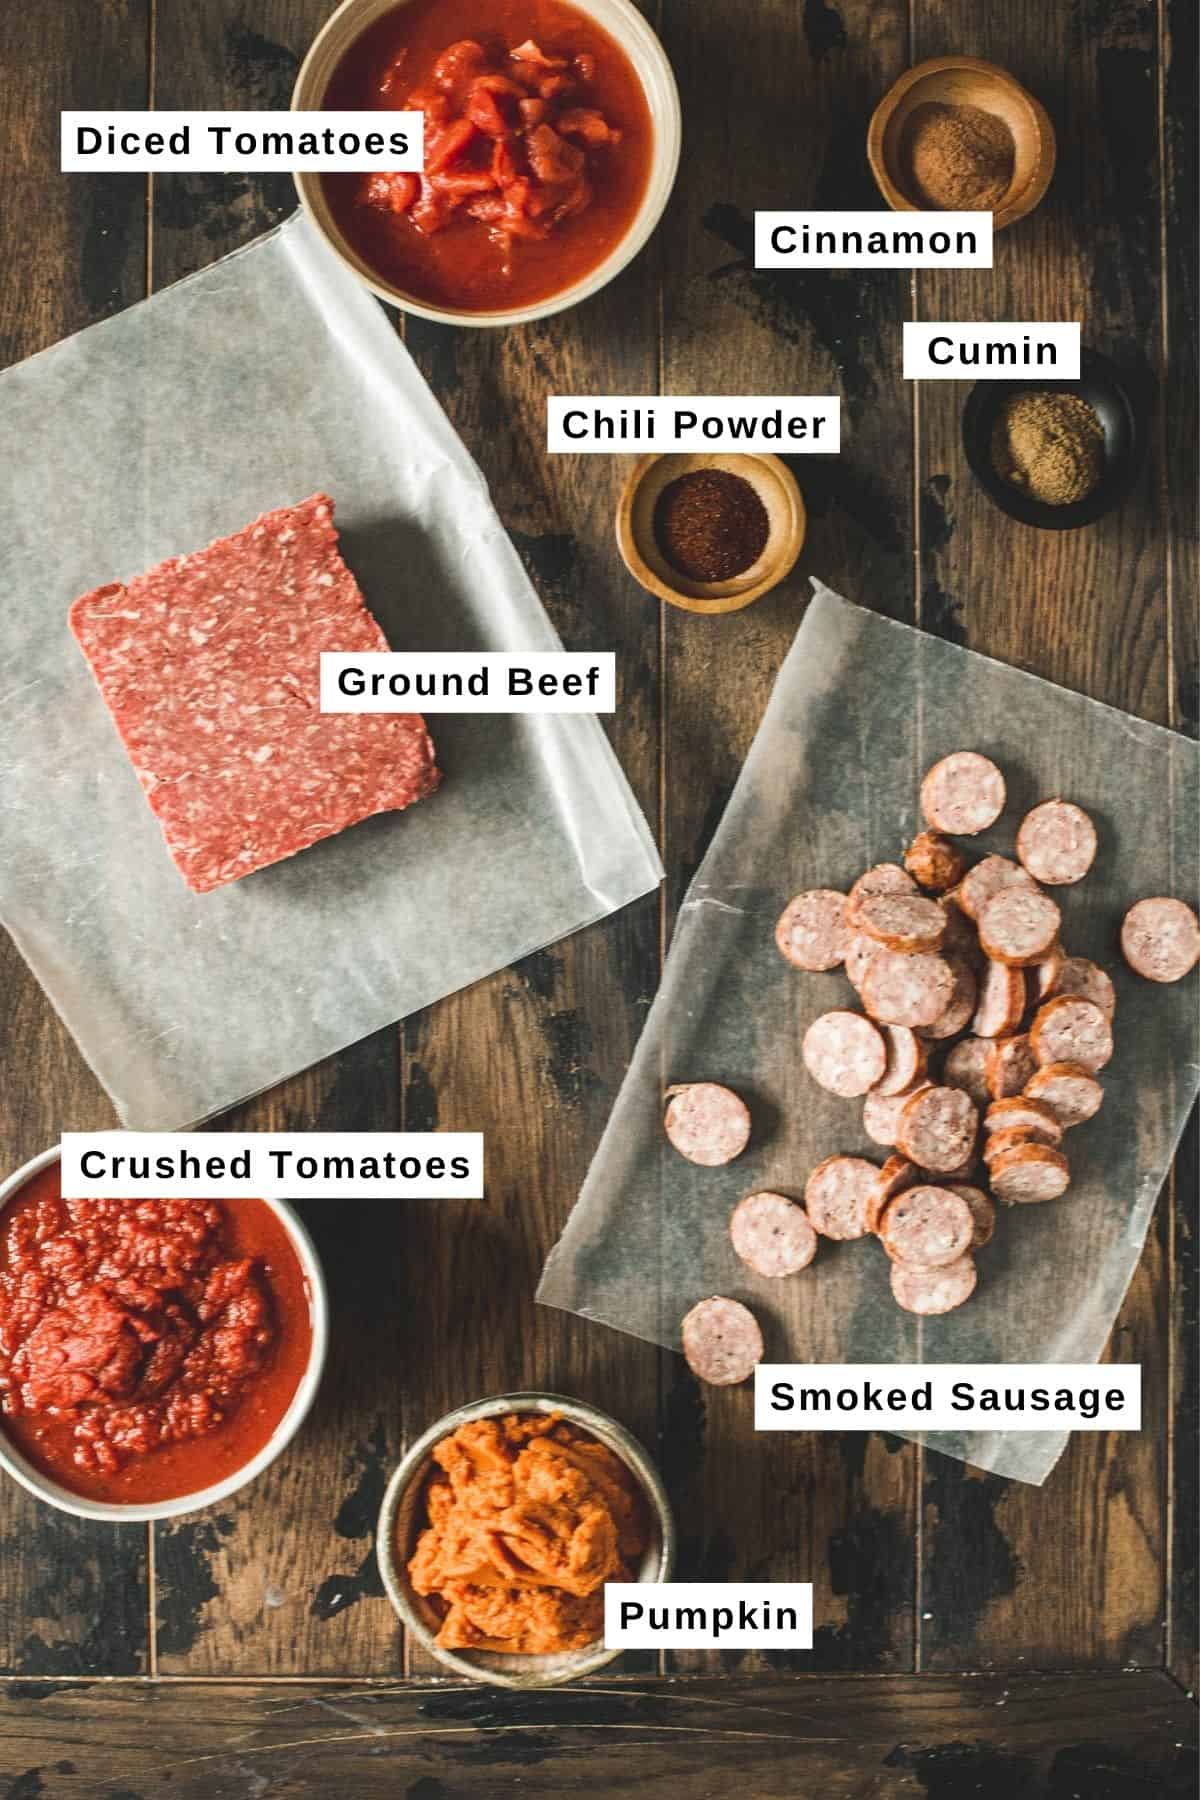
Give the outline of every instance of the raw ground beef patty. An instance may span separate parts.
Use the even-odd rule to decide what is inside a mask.
[[[111,583],[79,598],[70,609],[70,621],[177,865],[192,890],[208,891],[282,859],[371,815],[404,808],[432,792],[439,780],[430,738],[420,715],[322,714],[319,709],[320,651],[385,651],[389,647],[340,554],[330,498],[318,494],[293,507],[280,508],[194,554],[173,558],[126,584]]]

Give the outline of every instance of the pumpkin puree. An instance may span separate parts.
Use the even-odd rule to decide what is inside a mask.
[[[629,1580],[648,1543],[646,1504],[632,1474],[611,1450],[555,1415],[514,1415],[468,1422],[434,1448],[433,1457],[443,1473],[431,1478],[425,1495],[429,1521],[407,1566],[415,1589],[445,1610],[436,1641],[447,1649],[539,1654],[583,1648],[603,1635],[603,1583]]]

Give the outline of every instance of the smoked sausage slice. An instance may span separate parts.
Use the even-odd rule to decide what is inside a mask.
[[[991,1096],[986,1077],[987,1066],[992,1047],[989,1039],[971,1036],[966,1038],[951,1048],[946,1057],[943,1072],[944,1085],[960,1088],[967,1092],[980,1110],[986,1107]]]
[[[962,878],[965,871],[965,861],[958,849],[938,832],[926,831],[919,834],[904,853],[904,867],[922,888],[937,893],[944,893],[955,886]]]
[[[781,954],[793,967],[814,972],[831,970],[843,963],[850,938],[846,924],[846,895],[831,889],[813,889],[796,895],[785,909],[776,926],[775,939]]]
[[[880,1024],[918,1028],[933,1025],[951,1002],[956,988],[955,971],[946,959],[936,954],[907,955],[881,947],[868,965],[862,986],[862,998],[865,1009]]]
[[[978,1129],[978,1112],[970,1097],[961,1089],[944,1086],[934,1086],[921,1090],[907,1101],[899,1116],[897,1125],[896,1146],[900,1153],[923,1169],[938,1173],[952,1174],[961,1168],[972,1154]]]
[[[1016,848],[1019,861],[1037,881],[1050,885],[1067,885],[1080,881],[1092,866],[1097,850],[1097,835],[1090,817],[1077,804],[1052,798],[1036,806],[1025,817],[1017,831]]]
[[[810,1174],[805,1189],[805,1204],[810,1222],[818,1233],[833,1240],[848,1241],[868,1234],[873,1199],[880,1173],[879,1168],[866,1159],[847,1155],[836,1155],[823,1159]]]
[[[978,917],[980,944],[989,959],[1014,967],[1023,968],[1043,960],[1057,940],[1061,922],[1061,911],[1050,897],[1034,889],[1011,885],[996,894],[986,903]]]
[[[968,1252],[954,1263],[932,1270],[918,1268],[900,1261],[893,1261],[891,1269],[891,1289],[896,1302],[903,1309],[922,1316],[935,1316],[949,1312],[965,1302],[972,1294],[977,1282],[977,1269],[973,1258]]]
[[[990,1166],[990,1185],[995,1196],[1010,1203],[1028,1203],[1045,1201],[1059,1197],[1069,1185],[1070,1175],[1067,1160],[1060,1151],[1048,1145],[1032,1142],[1023,1144],[996,1158]]]
[[[972,1211],[963,1198],[949,1189],[931,1185],[918,1185],[906,1189],[892,1199],[883,1215],[879,1230],[881,1239],[890,1255],[901,1261],[925,1269],[945,1266],[955,1261],[969,1250],[975,1232]]]
[[[802,1044],[803,1060],[813,1078],[826,1090],[842,1097],[862,1096],[875,1086],[886,1072],[887,1052],[883,1037],[875,1025],[861,1014],[844,1009],[823,1014],[809,1026]]]
[[[1077,1064],[1058,1062],[1041,1067],[1030,1079],[1026,1088],[1026,1099],[1045,1105],[1054,1115],[1064,1130],[1087,1121],[1099,1110],[1103,1100],[1103,1087],[1093,1074]]]
[[[1051,999],[1040,1008],[1030,1028],[1030,1039],[1039,1066],[1064,1062],[1075,1063],[1093,1074],[1105,1066],[1113,1055],[1113,1035],[1107,1015],[1091,1001],[1075,996],[1062,996]]]
[[[702,1166],[717,1166],[730,1162],[744,1150],[749,1139],[751,1126],[749,1111],[744,1101],[730,1089],[714,1083],[702,1082],[675,1085],[667,1090],[668,1098],[664,1126],[669,1142],[688,1160]]]
[[[739,1258],[756,1273],[767,1278],[780,1278],[800,1271],[812,1262],[818,1247],[817,1235],[803,1208],[785,1196],[771,1191],[760,1191],[746,1196],[732,1212],[729,1229],[732,1246]]]
[[[765,1352],[760,1328],[752,1313],[742,1303],[723,1297],[715,1296],[697,1303],[684,1317],[681,1327],[683,1354],[694,1374],[709,1385],[736,1385],[749,1378]]]
[[[997,766],[986,757],[974,751],[960,751],[943,758],[928,771],[921,786],[921,808],[926,821],[933,829],[953,836],[976,835],[994,824],[1003,810],[1006,797],[1004,778]]]
[[[1125,960],[1134,972],[1155,982],[1168,983],[1183,979],[1200,959],[1200,920],[1191,908],[1179,900],[1165,897],[1151,897],[1138,902],[1126,913],[1121,930],[1121,947]]]

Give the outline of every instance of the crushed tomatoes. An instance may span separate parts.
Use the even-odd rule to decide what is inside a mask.
[[[0,1215],[0,1407],[6,1433],[38,1465],[72,1489],[105,1498],[147,1499],[194,1491],[251,1459],[283,1414],[308,1356],[309,1330],[303,1275],[277,1215],[259,1201],[62,1199],[53,1167],[43,1172]]]

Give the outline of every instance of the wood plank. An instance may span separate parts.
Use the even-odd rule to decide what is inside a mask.
[[[0,139],[6,146],[4,183],[0,187],[0,233],[12,252],[0,260],[0,362],[14,363],[140,298],[145,284],[145,183],[130,176],[63,176],[58,173],[58,122],[60,109],[145,105],[147,0],[114,0],[98,12],[88,0],[50,8],[0,11]],[[147,1536],[140,1526],[113,1530],[53,1513],[6,1479],[0,1487],[0,1552],[6,1571],[4,1604],[0,1609],[0,1667],[31,1673],[127,1673],[147,1666]],[[5,1026],[0,1038],[0,1140],[4,1173],[55,1141],[64,1126],[82,1129],[113,1124],[112,1108],[6,934],[0,942],[0,989],[5,995]]]
[[[1200,109],[1200,13],[1185,0],[1169,0],[1162,7],[1162,182],[1164,197],[1164,320],[1168,403],[1163,409],[1169,540],[1168,570],[1172,633],[1171,723],[1193,736],[1200,730],[1200,534],[1198,516],[1200,425],[1197,415],[1198,256],[1197,221],[1200,216],[1200,142],[1196,131]],[[1200,1680],[1197,1647],[1200,1625],[1196,1570],[1200,1561],[1200,1337],[1200,1259],[1197,1254],[1200,1195],[1200,1128],[1194,1112],[1176,1168],[1170,1287],[1172,1314],[1172,1403],[1176,1428],[1171,1447],[1171,1579],[1168,1600],[1167,1662],[1175,1676],[1192,1691]]]
[[[164,1673],[388,1673],[401,1666],[399,1625],[382,1595],[373,1553],[374,1524],[384,1485],[403,1439],[400,1274],[406,1255],[405,1211],[400,1207],[311,1203],[303,1209],[327,1269],[333,1313],[330,1359],[316,1408],[299,1437],[263,1477],[218,1508],[156,1528],[156,1667]],[[258,0],[251,8],[196,7],[183,0],[157,0],[155,104],[160,107],[286,108],[300,57],[329,10],[322,0]],[[169,175],[154,181],[153,282],[160,288],[247,242],[295,210],[295,190],[288,176]],[[223,1117],[220,1128],[259,1130],[377,1130],[398,1128],[401,1114],[399,1037],[390,1028]]]
[[[651,897],[409,1020],[405,1032],[409,1124],[485,1131],[489,1190],[482,1205],[445,1204],[423,1212],[410,1260],[407,1305],[411,1421],[420,1430],[453,1405],[499,1391],[533,1387],[587,1399],[613,1413],[653,1450],[658,1434],[657,1353],[640,1340],[532,1303],[538,1275],[575,1199],[636,1042],[658,969],[658,902]],[[408,320],[405,340],[487,478],[500,512],[568,649],[619,647],[621,707],[606,723],[617,755],[649,819],[656,809],[658,625],[656,608],[626,576],[616,551],[612,522],[624,469],[621,459],[546,455],[546,394],[651,392],[656,378],[655,263],[649,251],[586,306],[519,330],[456,332]]]
[[[530,1694],[420,1685],[365,1688],[125,1683],[24,1694],[16,1683],[5,1712],[5,1757],[11,1793],[70,1800],[81,1791],[139,1796],[137,1800],[246,1800],[269,1791],[274,1800],[341,1792],[364,1798],[405,1793],[416,1800],[578,1795],[631,1800],[652,1790],[658,1800],[713,1800],[732,1791],[770,1800],[807,1792],[831,1800],[909,1800],[916,1796],[1006,1795],[1018,1800],[1067,1795],[1121,1796],[1121,1800],[1184,1800],[1193,1793],[1195,1713],[1170,1678],[1158,1672],[1124,1675],[919,1678],[760,1677],[754,1680],[608,1682]]]
[[[1006,1484],[930,1456],[925,1490],[926,1554],[922,1583],[924,1657],[933,1668],[1018,1659],[1049,1666],[1159,1664],[1162,1654],[1166,1418],[1165,1259],[1161,1227],[1151,1237],[1113,1333],[1122,1360],[1141,1360],[1148,1404],[1141,1434],[1078,1434],[1042,1491]],[[917,277],[918,316],[927,319],[1082,319],[1084,343],[1111,355],[1149,395],[1161,371],[1157,287],[1156,43],[1153,13],[1114,2],[1071,11],[1023,1],[1001,9],[976,9],[966,29],[961,9],[943,0],[922,0],[915,12],[914,57],[974,53],[1003,64],[1045,102],[1057,128],[1060,163],[1050,194],[1038,212],[998,238],[993,271],[924,273]],[[964,384],[928,381],[920,387],[921,623],[927,628],[1153,720],[1168,718],[1161,461],[1153,441],[1136,490],[1118,511],[1092,529],[1038,533],[1008,521],[976,486],[964,463],[959,430]]]
[[[663,34],[681,89],[685,119],[705,122],[688,133],[683,179],[663,232],[665,392],[843,395],[842,455],[792,459],[810,514],[809,541],[790,581],[743,613],[708,619],[666,609],[664,855],[672,918],[727,801],[808,594],[807,574],[819,574],[851,598],[901,617],[911,616],[911,414],[899,371],[900,324],[907,311],[905,275],[757,273],[752,268],[752,220],[755,209],[797,206],[852,208],[878,204],[863,152],[867,116],[906,60],[907,8],[890,2],[797,8],[785,0],[766,0],[753,12],[666,3]],[[701,1393],[679,1358],[669,1357],[665,1373],[670,1460],[687,1475],[681,1494],[682,1574],[698,1579],[814,1580],[817,1656],[829,1668],[906,1668],[911,1662],[916,1452],[882,1438],[825,1434],[755,1437],[749,1391]],[[727,99],[729,69],[738,70],[738,92],[753,97],[753,121]],[[705,1658],[674,1657],[672,1667],[705,1667]]]

